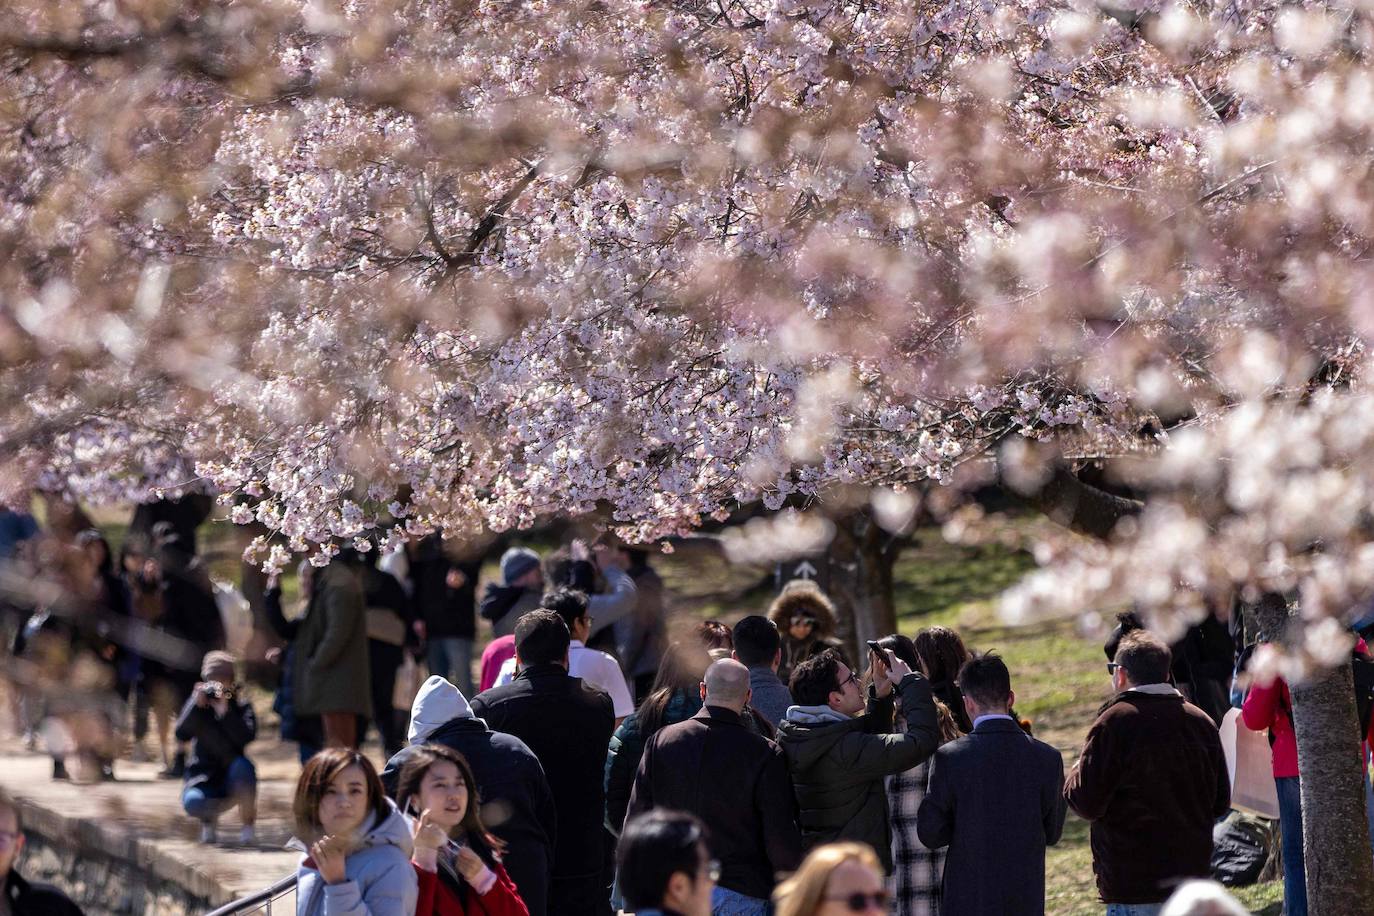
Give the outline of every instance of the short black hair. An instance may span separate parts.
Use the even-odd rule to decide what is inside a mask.
[[[735,624],[733,631],[734,650],[740,662],[748,667],[765,666],[771,665],[781,645],[781,638],[776,625],[769,619],[761,615],[751,615],[745,617]]]
[[[800,663],[794,670],[790,679],[789,687],[795,703],[800,706],[816,706],[827,705],[830,693],[840,689],[838,673],[840,665],[844,663],[839,654],[832,649],[828,649]]]
[[[620,888],[627,912],[661,908],[672,874],[685,873],[694,883],[702,863],[709,857],[705,826],[694,815],[665,809],[655,809],[627,820],[616,853]]]
[[[1145,629],[1144,624],[1138,615],[1132,612],[1125,612],[1117,615],[1117,625],[1110,633],[1104,645],[1104,652],[1108,660],[1114,662],[1117,651],[1123,638],[1128,634],[1135,631]]]
[[[569,587],[561,587],[544,595],[541,601],[540,607],[556,613],[570,630],[576,622],[588,613],[589,602],[587,594],[581,590]]]
[[[567,656],[570,643],[570,633],[561,616],[551,611],[541,609],[528,612],[518,620],[514,633],[516,650],[521,664],[526,666],[564,661]]]
[[[958,677],[958,685],[963,695],[971,698],[981,707],[1004,707],[1009,705],[1011,689],[1009,671],[1003,660],[994,652],[973,655],[962,667]]]
[[[1172,659],[1171,650],[1159,637],[1147,630],[1140,629],[1127,633],[1121,640],[1114,659],[1125,671],[1131,683],[1136,686],[1169,682]]]

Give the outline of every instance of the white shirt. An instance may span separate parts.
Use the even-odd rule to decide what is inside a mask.
[[[615,659],[605,652],[587,648],[580,640],[571,640],[569,652],[569,675],[579,678],[609,694],[613,702],[615,718],[624,718],[635,710],[624,675]],[[494,686],[511,683],[515,676],[516,659],[510,658],[505,661],[498,673]]]

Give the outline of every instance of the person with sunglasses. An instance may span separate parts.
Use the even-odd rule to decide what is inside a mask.
[[[863,843],[843,842],[822,845],[811,851],[797,871],[777,888],[774,894],[775,916],[853,916],[857,914],[889,914],[890,896],[885,887],[881,866],[872,848]]]
[[[1107,916],[1158,916],[1171,890],[1187,878],[1210,876],[1214,823],[1230,809],[1229,776],[1217,727],[1204,711],[1190,703],[1168,682],[1172,658],[1170,648],[1150,631],[1138,630],[1125,634],[1108,669],[1117,695],[1105,706],[1090,729],[1081,752],[1065,783],[1065,796],[1071,810],[1090,823],[1094,873]]]
[[[704,825],[693,815],[666,809],[655,809],[627,820],[617,848],[617,864],[625,911],[641,916],[711,916],[712,894],[720,874],[720,864],[711,858]]]
[[[864,842],[875,850],[885,872],[892,872],[890,817],[884,778],[908,770],[928,759],[939,745],[939,730],[931,685],[926,678],[888,650],[870,651],[869,688],[862,687],[857,671],[851,670],[836,653],[826,652],[801,664],[792,675],[790,690],[795,701],[778,730],[777,742],[785,753],[799,808],[799,822],[805,847],[844,840]],[[896,697],[900,696],[906,731],[893,734]]]
[[[0,794],[0,912],[12,916],[81,916],[82,910],[61,891],[51,885],[31,883],[23,878],[14,867],[24,847],[24,839],[21,812],[16,802],[4,794]]]

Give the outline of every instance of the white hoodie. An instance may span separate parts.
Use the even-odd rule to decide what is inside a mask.
[[[411,745],[423,744],[439,727],[456,718],[473,718],[473,712],[467,700],[456,687],[442,676],[432,675],[422,685],[413,701],[408,739]]]

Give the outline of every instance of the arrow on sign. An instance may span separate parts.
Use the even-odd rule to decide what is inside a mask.
[[[794,568],[794,578],[801,578],[809,580],[814,579],[818,573],[817,568],[808,561],[804,560]]]

